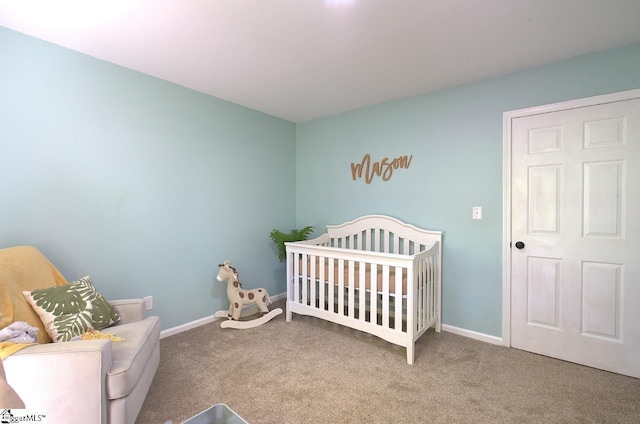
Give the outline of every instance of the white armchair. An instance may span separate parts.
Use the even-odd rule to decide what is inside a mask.
[[[7,381],[24,402],[26,408],[46,414],[48,422],[63,423],[100,423],[133,424],[138,415],[155,374],[159,363],[159,347],[160,323],[157,317],[145,317],[144,303],[142,299],[110,301],[123,318],[119,322],[103,331],[123,338],[123,341],[113,342],[105,339],[73,341],[57,343],[42,343],[24,348],[9,356],[3,360]],[[29,290],[56,285],[55,277],[58,272],[34,247],[18,247],[0,250],[0,292],[9,292],[22,277],[19,290]],[[0,318],[0,329],[10,324],[6,312]],[[25,281],[25,274],[29,269],[34,271],[35,280]],[[16,258],[25,262],[14,272]],[[48,282],[41,277],[48,273],[53,277]],[[11,320],[29,321],[23,316]],[[19,298],[12,296],[13,302],[19,302]],[[41,328],[41,322],[32,324]]]

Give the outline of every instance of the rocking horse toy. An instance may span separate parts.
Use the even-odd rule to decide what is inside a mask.
[[[217,318],[229,318],[221,323],[221,328],[233,328],[240,329],[253,328],[264,324],[283,312],[281,308],[277,308],[269,312],[267,305],[271,304],[267,291],[263,288],[248,290],[244,290],[238,279],[238,274],[236,269],[230,265],[230,261],[226,261],[219,265],[219,271],[216,278],[219,282],[227,281],[227,295],[230,303],[229,310],[224,310],[218,311],[213,315]],[[263,316],[255,319],[244,321],[239,320],[242,315],[242,306],[255,304]]]

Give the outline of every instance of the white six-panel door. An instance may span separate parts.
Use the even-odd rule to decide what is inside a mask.
[[[510,343],[512,347],[640,378],[640,98],[514,117],[510,120],[511,146],[510,274]]]

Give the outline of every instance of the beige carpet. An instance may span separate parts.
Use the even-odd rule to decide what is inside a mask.
[[[406,365],[405,350],[372,336],[313,318],[294,315],[292,323],[285,323],[284,313],[263,326],[248,330],[221,329],[218,321],[161,340],[161,360],[159,369],[136,424],[161,424],[170,419],[177,424],[217,403],[225,403],[250,423],[540,423],[640,423],[640,380],[473,340],[444,332],[438,334],[431,330],[418,341],[414,366]],[[283,300],[272,306],[284,308]]]

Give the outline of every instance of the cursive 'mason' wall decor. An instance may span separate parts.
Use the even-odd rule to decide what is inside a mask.
[[[371,167],[371,158],[369,154],[365,154],[360,163],[351,163],[351,168],[352,178],[354,181],[358,178],[362,178],[363,170],[365,174],[364,177],[366,183],[369,184],[375,176],[381,177],[383,181],[388,181],[391,177],[395,169],[403,168],[408,169],[411,163],[413,155],[408,156],[406,155],[395,158],[391,160],[386,157],[376,163],[375,161]]]

